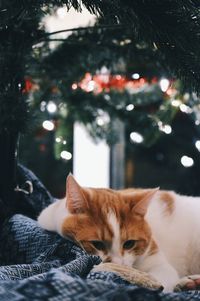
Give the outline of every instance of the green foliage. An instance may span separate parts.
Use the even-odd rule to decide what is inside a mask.
[[[0,129],[16,131],[20,131],[24,128],[28,110],[25,101],[22,97],[23,85],[23,79],[28,67],[31,69],[31,65],[26,63],[32,52],[32,46],[38,42],[46,40],[49,36],[43,32],[39,25],[42,17],[57,6],[66,5],[66,10],[73,6],[77,10],[81,11],[81,7],[86,7],[90,12],[96,14],[104,19],[104,24],[114,24],[119,28],[119,32],[123,37],[123,31],[132,33],[131,46],[137,50],[137,43],[139,42],[139,49],[142,43],[148,44],[150,48],[154,47],[155,55],[161,57],[165,57],[165,65],[169,66],[171,71],[184,82],[188,89],[199,91],[200,73],[199,40],[200,24],[199,1],[195,0],[171,0],[161,1],[137,0],[131,1],[125,0],[113,0],[99,1],[85,0],[81,1],[75,0],[32,0],[21,0],[17,1],[11,0],[2,0],[0,4],[0,71],[3,75],[1,79],[0,92]],[[104,53],[104,58],[107,54],[112,66],[110,52],[114,50],[113,61],[116,66],[115,56],[123,56],[127,54],[122,47],[114,47],[115,42],[118,38],[118,33],[114,30],[110,45],[106,40],[107,46],[107,52]],[[77,55],[73,57],[75,61],[71,60],[71,55],[65,58],[72,64],[79,64],[81,70],[73,69],[79,74],[84,72],[83,61],[77,58],[82,50],[75,41]],[[104,52],[104,40],[100,40],[103,35],[95,28],[93,36],[96,35],[96,46]],[[78,76],[70,78],[71,72],[66,72],[60,63],[56,68],[60,73],[65,72],[65,76],[68,83]],[[91,48],[88,43],[87,45],[81,44],[84,48],[86,60],[90,61]],[[96,59],[96,64],[90,65],[91,71],[95,70],[101,58],[100,51]],[[71,47],[67,42],[63,49],[70,49],[74,52],[75,47]],[[121,31],[119,26],[124,27]],[[69,43],[74,43],[69,39]],[[53,65],[53,60],[51,57],[51,62]]]
[[[116,130],[112,126],[112,120],[119,117],[128,127],[132,126],[132,130],[137,130],[142,133],[145,138],[144,142],[147,147],[156,142],[163,133],[158,127],[158,122],[161,121],[165,124],[170,124],[177,110],[176,108],[171,105],[170,98],[162,92],[158,83],[161,78],[166,77],[173,80],[173,75],[165,65],[166,61],[164,56],[160,54],[158,50],[150,44],[144,41],[136,40],[131,29],[127,28],[116,29],[110,28],[110,30],[98,27],[97,33],[95,30],[83,30],[74,33],[70,36],[60,45],[53,52],[46,47],[45,55],[35,56],[35,64],[36,68],[32,70],[32,76],[41,88],[34,95],[33,107],[38,109],[41,101],[48,101],[54,99],[55,103],[60,104],[65,104],[67,109],[67,116],[58,115],[59,120],[65,119],[66,124],[77,121],[82,122],[86,125],[92,136],[96,139],[100,138],[106,139],[108,143],[114,143],[117,138]],[[132,74],[137,73],[147,81],[143,88],[134,90],[134,93],[124,89],[120,90],[112,88],[108,91],[104,90],[100,93],[86,92],[79,88],[74,90],[72,89],[72,85],[81,81],[85,74],[89,71],[94,75],[99,74],[104,66],[113,75],[123,75],[127,80],[131,78]],[[126,106],[132,104],[136,108],[130,111],[126,110]],[[179,86],[177,89],[182,96],[185,90]],[[106,119],[102,124],[98,124],[99,119]],[[150,84],[153,78],[156,83]],[[61,105],[60,112],[64,109]]]

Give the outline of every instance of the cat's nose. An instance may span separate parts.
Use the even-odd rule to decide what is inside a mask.
[[[112,263],[121,264],[123,264],[123,259],[120,257],[115,257],[117,256],[113,257],[112,256],[111,261]]]

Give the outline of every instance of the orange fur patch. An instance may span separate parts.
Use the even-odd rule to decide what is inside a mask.
[[[93,254],[97,254],[97,251],[92,244],[91,241],[96,240],[104,241],[108,249],[104,251],[105,259],[104,261],[109,261],[110,257],[107,254],[110,246],[111,246],[114,233],[112,227],[108,221],[108,215],[111,210],[115,214],[119,224],[120,232],[121,254],[122,256],[124,252],[123,245],[127,240],[135,240],[137,241],[133,249],[126,251],[128,252],[132,252],[136,255],[142,255],[148,247],[151,240],[151,231],[147,223],[144,218],[134,213],[134,206],[144,198],[151,190],[149,189],[128,189],[116,191],[111,189],[85,188],[80,188],[86,199],[86,202],[84,201],[80,212],[73,214],[66,218],[63,224],[62,231],[63,235],[72,237],[75,240],[88,252]],[[156,246],[152,244],[151,251],[152,253]]]
[[[155,241],[152,239],[152,241],[150,242],[148,254],[150,256],[156,254],[158,251],[158,247]]]
[[[165,203],[165,212],[169,215],[171,215],[173,213],[175,205],[175,203],[174,199],[173,194],[172,192],[164,191],[160,191],[159,194],[160,200]]]

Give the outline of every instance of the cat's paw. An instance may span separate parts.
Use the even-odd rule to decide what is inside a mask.
[[[147,288],[154,289],[163,290],[163,286],[149,274],[138,270],[131,267],[121,265],[113,263],[102,263],[100,264],[95,266],[92,270],[92,272],[98,272],[103,271],[112,272],[120,276],[120,277],[133,284],[136,284]]]
[[[174,291],[179,291],[196,290],[200,290],[200,275],[189,275],[191,276],[186,276],[180,279],[178,283],[176,285],[174,289]]]

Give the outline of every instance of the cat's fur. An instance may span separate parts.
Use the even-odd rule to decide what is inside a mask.
[[[118,191],[109,189],[83,188],[76,182],[72,175],[69,175],[67,181],[67,192],[66,199],[60,200],[43,210],[38,218],[39,224],[44,228],[51,231],[55,231],[65,237],[70,237],[79,243],[87,252],[101,256],[103,262],[111,262],[134,267],[150,274],[164,286],[165,291],[172,291],[180,278],[187,275],[200,273],[200,198],[182,196],[170,191],[158,191],[158,189],[127,189]],[[135,245],[131,246],[134,242],[129,242],[135,240]]]

